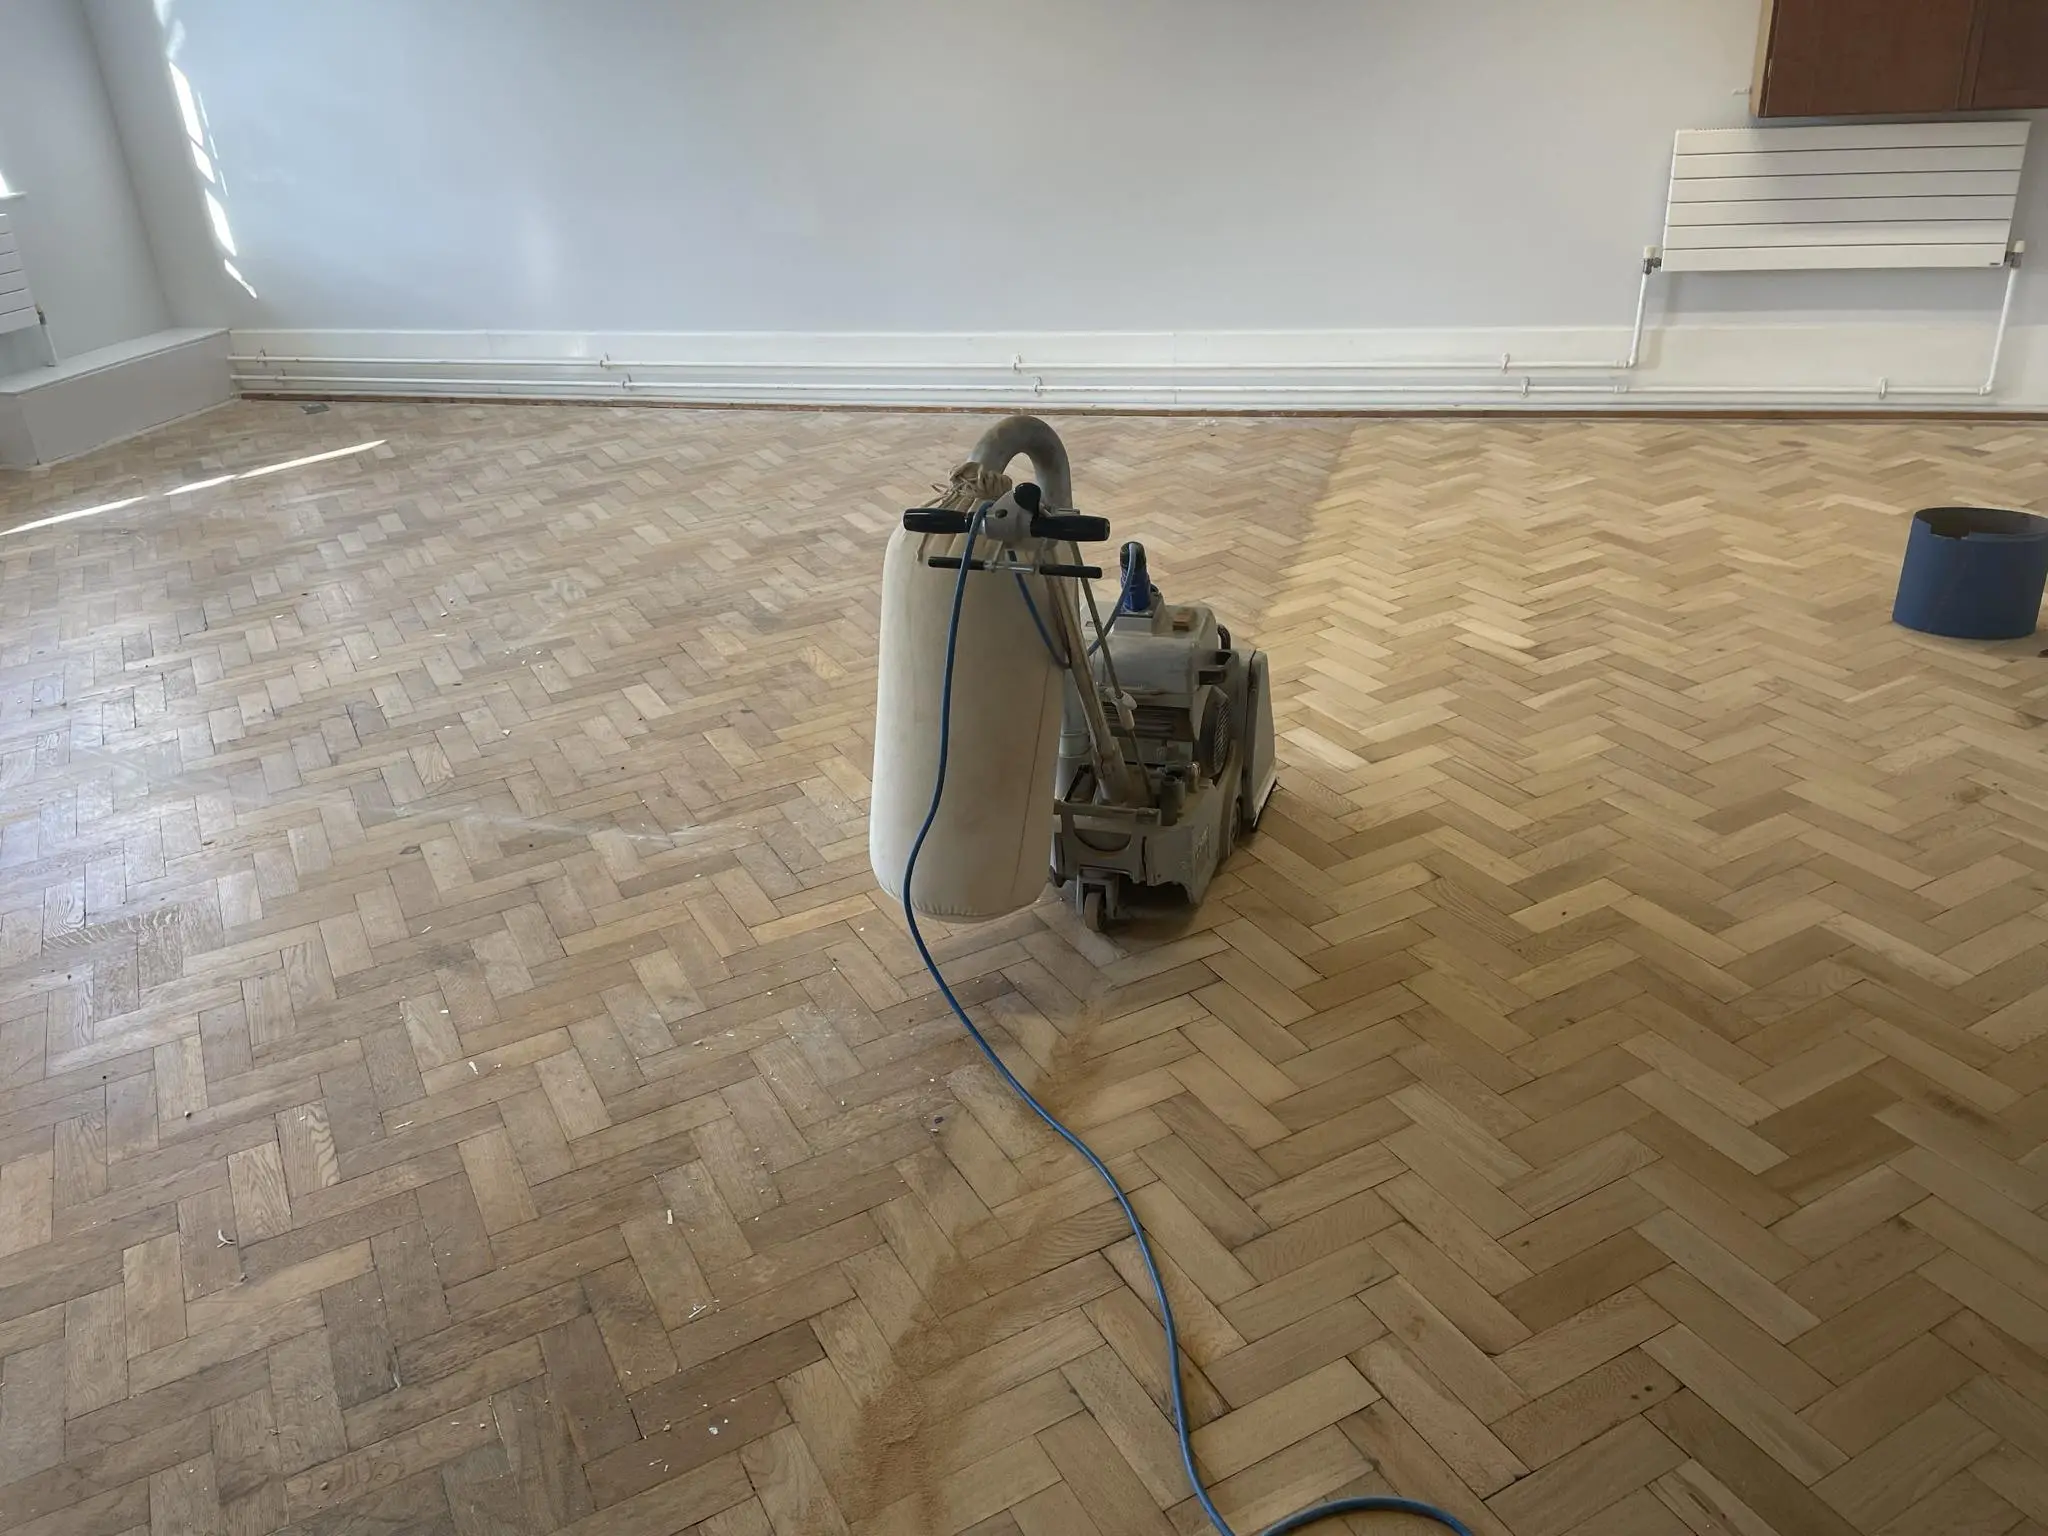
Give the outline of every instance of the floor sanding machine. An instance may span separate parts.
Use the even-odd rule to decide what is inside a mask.
[[[910,889],[917,911],[960,922],[995,918],[1032,903],[1050,880],[1067,891],[1089,927],[1100,931],[1125,916],[1139,887],[1175,887],[1197,902],[1241,833],[1255,826],[1274,785],[1274,738],[1266,656],[1236,643],[1206,604],[1168,602],[1151,580],[1142,544],[1121,546],[1118,596],[1107,620],[1099,612],[1083,547],[1110,539],[1108,520],[1074,511],[1068,455],[1056,432],[1039,418],[1016,414],[989,428],[933,504],[905,512],[885,555],[870,846],[872,866],[886,889],[897,891],[928,808],[941,749],[948,751],[954,788],[937,810]],[[951,716],[942,741],[943,681],[949,654],[954,664]],[[1005,472],[1019,453],[1029,458],[1036,480],[1013,483]]]
[[[1051,881],[1069,889],[1091,928],[1114,922],[1138,887],[1178,887],[1198,901],[1240,833],[1255,825],[1274,784],[1274,740],[1266,657],[1237,646],[1206,605],[1167,603],[1150,580],[1142,546],[1122,546],[1120,594],[1107,621],[1099,616],[1081,546],[1109,540],[1107,520],[1073,511],[1066,450],[1047,423],[1019,414],[992,426],[934,504],[906,512],[885,556],[870,836],[871,864],[884,887],[903,902],[907,931],[939,994],[994,1073],[1100,1177],[1128,1222],[1160,1316],[1175,1437],[1192,1494],[1219,1536],[1235,1536],[1204,1478],[1191,1435],[1175,1317],[1147,1232],[1107,1162],[1030,1092],[953,991],[918,927],[919,913],[972,923],[1028,907],[1045,888],[1049,831]],[[1279,1536],[1352,1513],[1404,1512],[1472,1536],[1456,1515],[1422,1502],[1385,1494],[1348,1494],[1293,1512],[1267,1526],[1262,1536]],[[1005,471],[1019,452],[1029,457],[1037,481],[1012,484]],[[1093,621],[1091,639],[1080,617],[1084,600]]]

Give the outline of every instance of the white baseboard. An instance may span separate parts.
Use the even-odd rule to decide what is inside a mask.
[[[232,333],[235,381],[243,393],[498,397],[535,400],[609,399],[1061,409],[1298,410],[1386,407],[1631,410],[1722,405],[2048,410],[2048,326],[2014,327],[2007,337],[1996,391],[1983,393],[1993,337],[1990,317],[1950,322],[1684,325],[1650,332],[1635,369],[1622,367],[1631,339],[1627,327],[1479,330],[988,333],[641,333],[244,330]]]

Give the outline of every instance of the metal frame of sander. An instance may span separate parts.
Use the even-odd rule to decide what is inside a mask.
[[[1099,932],[1127,915],[1136,887],[1178,886],[1197,902],[1241,835],[1256,826],[1275,784],[1275,754],[1268,665],[1264,653],[1237,644],[1205,603],[1167,603],[1151,582],[1143,545],[1127,542],[1121,550],[1119,600],[1105,625],[1087,581],[1104,573],[1082,559],[1080,544],[1108,541],[1109,521],[1073,512],[1068,454],[1053,428],[1038,418],[1016,414],[988,429],[971,456],[991,490],[1019,452],[1030,458],[1037,481],[1018,483],[991,499],[979,536],[1001,546],[997,555],[972,561],[973,570],[1042,576],[1053,610],[1041,619],[1068,675],[1053,805],[1050,880],[1070,893],[1087,926]],[[954,506],[906,511],[904,527],[923,533],[964,533],[973,514]],[[1079,618],[1084,597],[1102,639],[1091,648]],[[958,556],[932,556],[929,564],[957,570]]]

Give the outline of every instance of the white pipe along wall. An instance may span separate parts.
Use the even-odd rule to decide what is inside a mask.
[[[86,0],[164,289],[178,324],[229,324],[244,390],[538,397],[1310,408],[1352,404],[1622,406],[1692,401],[2048,407],[2048,317],[2028,271],[2019,276],[1995,392],[1980,393],[2003,294],[2001,272],[1681,274],[1654,281],[1638,366],[1629,360],[1644,244],[1658,235],[1674,130],[1745,124],[1758,0],[1296,0],[1270,7],[1233,0],[1040,0],[1025,12],[996,0],[581,0]],[[169,46],[201,102],[247,293],[227,277],[197,186],[159,60]],[[2014,232],[2042,252],[2044,157],[2037,144]]]

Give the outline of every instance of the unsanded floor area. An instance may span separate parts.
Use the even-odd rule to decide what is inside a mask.
[[[866,865],[865,818],[881,545],[984,424],[969,416],[251,402],[0,489],[0,1531],[72,1536],[392,1533],[1117,1536],[1199,1531],[1164,1415],[1161,1349],[1130,1241],[1100,1185],[1000,1089],[945,1015]],[[1997,424],[1096,419],[1065,422],[1082,507],[1145,539],[1168,596],[1206,599],[1274,657],[1282,787],[1201,908],[1097,938],[1057,902],[944,938],[948,971],[1021,1072],[1110,1158],[1154,1234],[1177,1299],[1199,1458],[1241,1531],[1340,1490],[1397,1489],[1514,1536],[2032,1532],[2048,1527],[2048,671],[2041,643],[1944,643],[1887,624],[1906,511],[1932,502],[2048,500],[2041,429]]]

